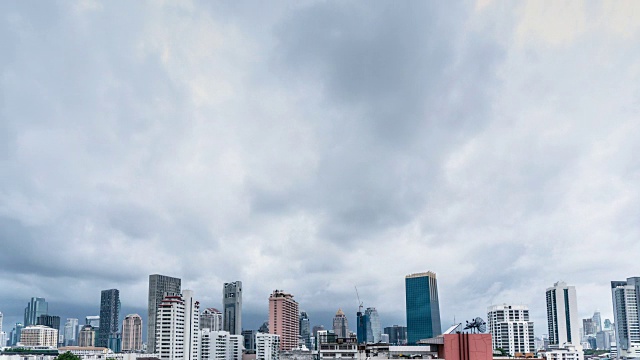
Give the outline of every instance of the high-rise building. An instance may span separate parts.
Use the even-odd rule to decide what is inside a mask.
[[[167,295],[158,306],[156,337],[156,349],[160,359],[165,360],[175,360],[184,359],[184,329],[185,307],[184,301],[180,295]]]
[[[242,345],[244,340],[242,335],[232,335],[226,331],[211,331],[207,328],[200,333],[200,352],[201,356],[200,360],[242,360]]]
[[[594,323],[592,318],[584,318],[586,319],[582,319],[584,336],[586,337],[590,335],[595,335],[596,331],[596,327]]]
[[[534,325],[529,316],[529,308],[525,305],[505,305],[495,305],[488,307],[487,319],[489,332],[491,335],[493,349],[503,349],[513,356],[517,353],[535,353]]]
[[[298,338],[299,330],[298,315],[299,311],[297,302],[293,299],[293,295],[284,292],[280,290],[274,290],[269,299],[269,328],[271,333],[280,336],[280,349],[287,351],[296,348],[298,344]]]
[[[46,347],[50,347],[57,348],[58,338],[58,330],[46,326],[40,325],[31,325],[33,326],[28,326],[22,329],[20,337],[20,342],[23,346]]]
[[[602,325],[601,314],[599,310],[597,309],[596,309],[592,317],[592,320],[595,327],[595,333],[599,332],[603,330]]]
[[[199,303],[193,299],[193,292],[189,290],[184,290],[182,295],[168,294],[158,306],[156,338],[157,347],[160,359],[165,360],[179,360],[183,359],[192,360],[199,360],[200,337],[199,328]]]
[[[199,328],[200,330],[199,321],[200,311],[199,302],[194,299],[192,290],[184,290],[182,298],[183,298],[185,306],[185,323],[184,328],[185,338],[185,345],[184,349],[185,353],[185,358],[191,360],[199,360],[199,343],[200,339]]]
[[[166,294],[177,295],[181,293],[181,279],[157,274],[151,274],[149,278],[148,305],[148,318],[147,341],[147,353],[156,353],[157,351],[155,344],[156,340],[156,319],[158,312],[158,307],[162,302]]]
[[[618,358],[640,358],[640,281],[640,277],[632,277],[624,281],[611,281],[613,307],[615,328],[616,346]]]
[[[39,316],[48,314],[48,304],[44,298],[32,297],[30,301],[25,309],[24,316],[24,326],[36,325]]]
[[[64,342],[63,342],[65,346],[75,346],[76,344],[78,324],[78,319],[74,318],[67,318],[64,327]]]
[[[255,344],[255,336],[258,331],[254,330],[242,330],[242,335],[244,339],[244,347],[246,351],[251,352],[251,351],[255,352],[256,349]]]
[[[60,328],[60,318],[59,316],[47,315],[40,315],[37,319],[36,325],[42,325],[59,330]]]
[[[136,314],[128,314],[124,319],[122,327],[122,350],[129,352],[136,352],[142,350],[142,319],[140,315]]]
[[[340,338],[344,338],[348,337],[349,332],[348,327],[348,323],[347,318],[344,312],[340,308],[336,313],[333,320],[333,329],[336,336]]]
[[[119,289],[110,289],[101,291],[100,316],[100,322],[96,342],[97,347],[109,347],[109,337],[114,338],[119,331],[119,318],[121,305],[119,295]],[[112,348],[111,350],[115,352]]]
[[[78,337],[78,346],[83,347],[94,347],[96,339],[95,330],[91,325],[87,324],[80,329]]]
[[[3,315],[1,311],[0,313],[0,332],[4,331],[3,330]],[[0,344],[0,346],[5,346],[1,344]]]
[[[269,321],[267,320],[259,327],[258,332],[263,333],[269,333]]]
[[[276,334],[256,333],[256,360],[279,360],[279,355],[281,347],[280,340],[280,336]]]
[[[13,346],[17,345],[18,342],[20,342],[21,334],[21,332],[24,327],[25,326],[21,323],[16,323],[14,328],[13,329],[10,334],[10,345]]]
[[[299,326],[300,336],[302,341],[308,349],[312,350],[311,332],[310,321],[308,315],[305,311],[301,311],[299,318]]]
[[[380,323],[379,316],[377,311],[375,307],[370,307],[365,310],[366,334],[366,343],[377,343],[381,342],[381,337],[382,331]]]
[[[97,316],[86,316],[85,319],[85,325],[90,325],[95,329],[99,328],[99,324],[100,316],[96,315]]]
[[[8,340],[8,336],[6,332],[2,331],[0,331],[0,347],[2,347],[7,346]]]
[[[218,331],[222,330],[223,314],[218,310],[214,308],[206,308],[200,316],[200,329],[208,329],[212,331]]]
[[[366,343],[367,330],[366,329],[366,318],[364,312],[362,312],[362,304],[360,304],[358,311],[356,314],[356,336],[358,344],[362,344]]]
[[[225,283],[223,287],[223,329],[234,335],[240,335],[242,330],[242,281],[236,281],[229,283]]]
[[[546,291],[547,315],[549,336],[550,345],[556,345],[561,347],[567,344],[580,345],[579,324],[577,305],[576,290],[574,286],[569,286],[564,282],[556,282],[553,287],[548,288]]]
[[[406,296],[406,311],[407,325],[408,345],[415,345],[420,340],[434,337],[441,334],[441,327],[436,274],[430,271],[429,272],[412,274],[406,276],[405,280]]]
[[[325,330],[324,326],[322,325],[315,325],[312,327],[312,331],[313,337],[317,337],[317,335],[318,331],[322,331]],[[261,330],[260,332],[262,332]]]
[[[407,342],[407,328],[404,326],[394,325],[391,327],[384,327],[384,333],[389,335],[389,343],[396,346],[405,345]]]

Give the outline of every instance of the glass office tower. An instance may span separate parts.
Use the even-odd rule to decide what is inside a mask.
[[[425,273],[420,273],[407,275],[405,279],[406,297],[407,338],[408,345],[416,345],[419,340],[424,339],[431,338],[441,334],[441,327],[438,296],[436,274],[430,271]]]

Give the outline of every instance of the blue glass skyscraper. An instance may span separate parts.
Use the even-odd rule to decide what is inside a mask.
[[[408,345],[416,345],[419,340],[424,339],[431,338],[441,334],[441,328],[436,273],[430,272],[407,275],[405,279],[406,297],[407,338]]]

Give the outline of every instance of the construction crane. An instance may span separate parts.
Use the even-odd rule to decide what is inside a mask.
[[[361,313],[363,308],[363,302],[360,301],[358,290],[357,291],[357,286],[354,286],[355,288],[356,293],[358,302],[359,304],[358,312]]]

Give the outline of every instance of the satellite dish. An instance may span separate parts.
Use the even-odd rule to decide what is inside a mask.
[[[480,333],[484,333],[488,330],[487,329],[486,323],[482,318],[478,317],[473,321],[476,323],[478,327],[477,328],[479,332]]]

